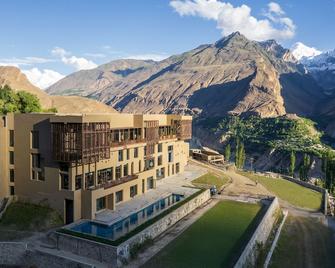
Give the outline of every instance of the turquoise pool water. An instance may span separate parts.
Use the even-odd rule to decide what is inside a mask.
[[[138,211],[132,214],[127,217],[120,220],[111,225],[107,225],[92,221],[85,221],[71,227],[70,230],[78,232],[92,235],[100,237],[107,239],[115,240],[131,231],[148,220],[152,218],[160,213],[167,208],[172,206],[184,198],[184,195],[175,194],[171,194],[171,195],[161,199]]]

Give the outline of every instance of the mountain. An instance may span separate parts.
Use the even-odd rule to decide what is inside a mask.
[[[294,44],[291,49],[292,53],[293,56],[298,60],[309,59],[321,54],[321,51],[320,51],[313,47],[309,47],[300,42],[298,42]]]
[[[264,117],[273,117],[291,113],[306,116],[316,113],[317,107],[323,97],[322,91],[311,75],[306,73],[302,65],[296,64],[293,56],[286,50],[272,40],[265,43],[260,43],[249,40],[240,33],[236,32],[211,44],[206,44],[179,55],[173,56],[160,62],[127,60],[128,61],[115,61],[91,70],[78,72],[62,79],[47,90],[52,94],[77,94],[90,97],[106,103],[121,111],[130,112],[171,113],[183,113],[206,117],[229,114],[242,115],[254,114]]]
[[[325,89],[325,93],[329,95],[335,93],[335,49],[310,58],[304,58],[300,61],[312,75],[319,84]]]
[[[56,108],[58,112],[63,113],[79,113],[102,112],[116,112],[113,108],[97,101],[81,97],[73,96],[49,96],[46,92],[31,84],[27,78],[18,68],[9,66],[0,66],[0,86],[8,85],[16,91],[23,90],[35,95],[39,98],[41,104],[44,109],[52,108],[52,107]]]

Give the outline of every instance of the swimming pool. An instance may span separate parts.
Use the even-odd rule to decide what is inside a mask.
[[[184,198],[184,196],[179,194],[173,194],[161,199],[138,211],[116,222],[111,225],[107,225],[100,223],[92,221],[85,221],[78,224],[70,227],[69,229],[73,231],[101,237],[106,239],[115,240],[121,237],[134,229],[148,220],[159,214],[166,209],[172,206]]]

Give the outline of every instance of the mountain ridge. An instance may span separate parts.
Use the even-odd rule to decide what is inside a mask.
[[[104,112],[108,112],[115,113],[116,111],[111,107],[105,105],[94,100],[89,99],[76,96],[49,96],[46,92],[31,84],[25,75],[17,67],[9,66],[0,66],[0,87],[5,85],[9,85],[13,90],[17,91],[22,90],[28,92],[37,96],[40,101],[41,105],[44,109],[56,108],[58,112],[63,113],[81,113]]]

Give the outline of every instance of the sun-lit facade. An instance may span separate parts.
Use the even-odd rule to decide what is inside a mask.
[[[145,192],[150,189],[155,188],[156,180],[182,172],[187,162],[189,147],[185,140],[191,139],[191,117],[178,115],[144,115],[122,114],[57,114],[10,114],[3,116],[0,125],[0,152],[2,158],[0,162],[1,189],[0,193],[1,197],[15,196],[20,200],[36,203],[46,204],[60,212],[66,223],[83,218],[94,219],[97,212],[106,209],[114,210],[117,205]]]

